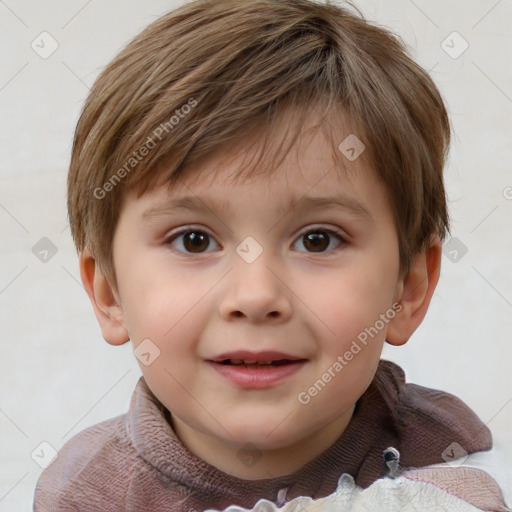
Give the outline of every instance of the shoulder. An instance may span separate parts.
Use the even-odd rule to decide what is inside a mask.
[[[127,430],[126,413],[85,429],[67,441],[59,451],[54,461],[42,472],[37,483],[34,496],[34,511],[53,510],[79,510],[80,504],[86,498],[88,506],[96,506],[95,499],[104,496],[110,496],[114,501],[116,494],[124,492],[123,481],[127,482],[127,471],[133,461],[137,457],[137,453],[131,442]]]
[[[455,498],[472,506],[479,510],[498,512],[505,512],[509,511],[505,503],[502,491],[493,477],[481,469],[463,466],[459,467],[447,466],[441,467],[421,468],[407,471],[403,475],[403,479],[423,485],[426,493],[440,491],[450,497]]]
[[[405,472],[403,476],[413,481],[429,483],[484,510],[501,511],[511,510],[506,506],[512,506],[512,469],[509,464],[512,457],[512,437],[510,433],[499,431],[493,431],[493,449],[470,454],[459,452],[458,457],[443,464],[436,464],[421,468],[411,469]]]

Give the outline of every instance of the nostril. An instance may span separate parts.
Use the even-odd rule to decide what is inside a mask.
[[[238,318],[246,316],[244,313],[238,310],[237,311],[233,311],[232,314],[233,317]],[[280,313],[277,311],[272,311],[267,314],[268,317],[275,318],[280,316]]]

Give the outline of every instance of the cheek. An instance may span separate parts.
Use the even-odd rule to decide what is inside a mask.
[[[142,272],[129,274],[125,288],[128,292],[122,304],[130,331],[139,336],[148,337],[152,336],[163,341],[184,331],[193,332],[189,330],[195,325],[197,330],[197,323],[191,323],[191,319],[198,317],[198,311],[203,310],[205,305],[208,301],[209,293],[217,281],[213,276],[195,272],[179,271],[168,264],[161,264],[157,262],[144,267],[139,264],[138,268],[143,268]]]
[[[317,333],[320,339],[327,340],[331,339],[341,348],[348,343],[366,328],[374,325],[381,315],[386,313],[392,302],[394,287],[393,274],[380,263],[368,258],[360,258],[357,264],[352,265],[348,264],[336,272],[328,273],[322,276],[317,275],[302,280],[297,293],[307,307],[303,312],[319,327]]]

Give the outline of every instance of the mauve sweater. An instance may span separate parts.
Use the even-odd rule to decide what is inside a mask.
[[[142,376],[137,384],[127,413],[92,426],[75,435],[63,446],[54,462],[41,474],[35,490],[34,512],[100,511],[104,512],[133,511],[198,512],[210,508],[223,509],[232,504],[250,508],[260,499],[266,499],[280,505],[301,495],[317,499],[333,493],[342,474],[347,473],[353,476],[357,485],[366,488],[389,471],[383,460],[383,450],[394,446],[400,453],[401,467],[417,467],[444,462],[442,454],[451,443],[457,442],[469,453],[492,449],[491,432],[464,402],[448,393],[406,383],[403,370],[392,362],[381,360],[373,381],[358,401],[351,421],[342,435],[331,447],[292,474],[275,478],[256,480],[241,479],[221,471],[192,454],[177,438],[167,418],[168,412],[152,393]]]

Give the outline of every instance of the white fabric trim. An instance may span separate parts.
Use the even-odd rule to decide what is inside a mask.
[[[267,500],[259,500],[253,509],[247,509],[236,506],[230,506],[222,512],[305,512],[367,512],[376,510],[377,505],[379,512],[482,512],[481,510],[429,483],[412,481],[404,477],[379,479],[366,489],[357,486],[350,475],[344,473],[339,481],[337,490],[333,494],[318,500],[304,497],[296,498],[279,508],[273,503]],[[206,512],[219,512],[209,508]]]

